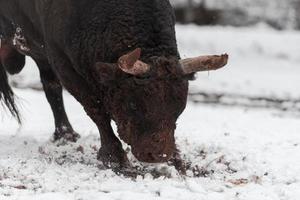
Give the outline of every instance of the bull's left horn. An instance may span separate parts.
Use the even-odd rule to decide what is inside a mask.
[[[119,68],[126,73],[133,75],[140,75],[145,73],[149,71],[150,70],[150,66],[147,64],[139,60],[141,55],[141,50],[142,49],[138,48],[133,51],[119,58],[118,63]]]
[[[228,63],[228,58],[230,57],[226,54],[224,54],[220,56],[218,55],[206,56],[202,56],[194,58],[191,58],[180,60],[180,63],[182,67],[185,74],[189,74],[202,71],[206,71],[215,70],[219,69],[223,67]]]

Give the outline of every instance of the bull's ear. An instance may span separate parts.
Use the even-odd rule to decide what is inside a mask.
[[[111,81],[114,81],[123,77],[128,77],[128,75],[132,75],[136,76],[145,74],[146,73],[150,70],[150,66],[140,60],[139,61],[141,54],[141,50],[142,49],[139,48],[135,49],[135,50],[124,55],[119,58],[117,63],[109,63],[97,62],[93,67],[93,75],[95,79],[99,82],[103,83]]]
[[[182,60],[180,60],[180,63],[182,67],[184,74],[186,75],[202,71],[207,71],[216,70],[221,68],[225,66],[228,62],[229,56],[226,54],[224,54],[220,56],[216,55],[208,56],[201,56],[194,58],[189,58]]]
[[[117,80],[117,76],[118,78],[121,74],[122,73],[118,67],[118,65],[116,64],[107,63],[99,62],[98,62],[94,65],[93,70],[93,75],[97,82],[102,83],[104,83],[113,81]]]

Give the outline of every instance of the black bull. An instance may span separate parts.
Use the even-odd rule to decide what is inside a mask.
[[[17,108],[13,98],[13,92],[8,84],[6,72],[13,74],[20,72],[25,65],[25,55],[30,56],[37,64],[45,93],[54,115],[55,121],[55,128],[54,138],[75,141],[79,136],[73,129],[66,115],[63,104],[62,91],[62,85],[80,102],[86,112],[98,127],[101,134],[101,148],[97,156],[106,166],[117,167],[127,166],[128,160],[120,142],[111,128],[111,119],[116,122],[120,138],[132,146],[133,153],[139,160],[147,162],[164,162],[170,160],[176,151],[174,133],[176,126],[176,120],[185,108],[188,90],[188,79],[192,77],[195,72],[218,69],[227,63],[228,56],[206,56],[189,59],[180,60],[176,42],[173,11],[168,0],[0,0],[0,32],[1,36],[0,61],[0,98],[15,117],[20,120]]]

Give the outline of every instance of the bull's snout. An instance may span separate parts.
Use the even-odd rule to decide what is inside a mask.
[[[172,156],[175,150],[175,142],[173,130],[172,132],[168,132],[158,133],[151,135],[145,135],[141,137],[132,145],[132,149],[133,153],[138,160],[143,162],[154,163],[158,163],[167,162]]]

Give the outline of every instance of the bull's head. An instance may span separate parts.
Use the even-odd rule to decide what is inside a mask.
[[[146,64],[140,60],[141,50],[137,49],[119,58],[118,63],[114,64],[97,63],[95,67],[95,78],[106,86],[104,101],[111,116],[116,122],[121,139],[132,146],[132,151],[138,160],[146,162],[163,162],[168,161],[175,151],[175,143],[174,134],[177,119],[186,107],[188,92],[188,80],[192,77],[195,72],[213,70],[218,69],[226,65],[228,59],[228,55],[216,56],[205,56],[181,60],[176,57],[154,57],[148,60]]]

